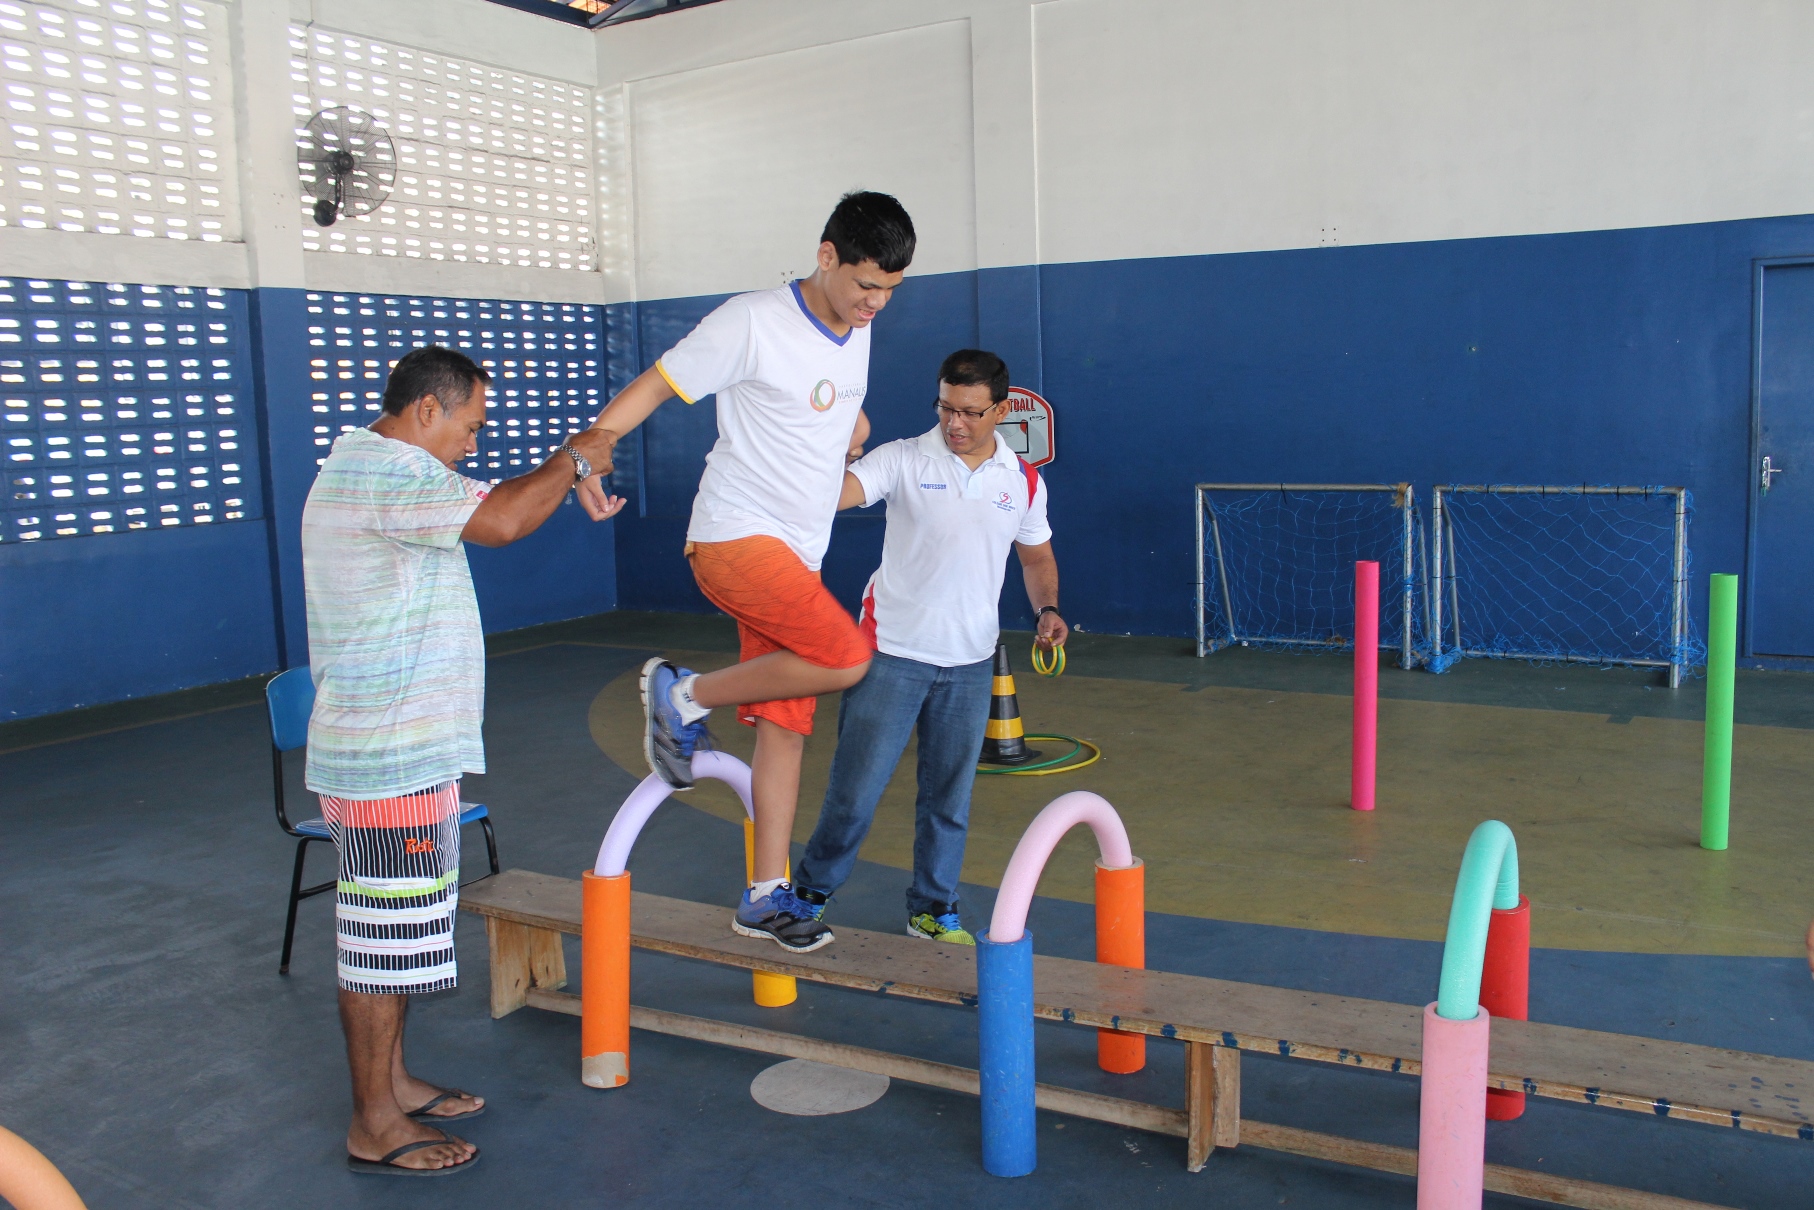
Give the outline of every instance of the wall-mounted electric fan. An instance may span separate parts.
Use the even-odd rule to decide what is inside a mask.
[[[314,199],[314,222],[320,227],[332,226],[340,215],[359,216],[375,211],[388,197],[395,182],[396,155],[390,137],[371,114],[349,107],[332,107],[316,113],[309,120],[298,142],[298,160],[304,188]]]

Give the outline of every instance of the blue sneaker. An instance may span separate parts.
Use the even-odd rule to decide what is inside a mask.
[[[750,890],[746,889],[733,920],[733,930],[740,935],[760,939],[771,939],[789,951],[799,953],[810,952],[832,941],[835,937],[829,927],[815,917],[811,907],[801,901],[786,882],[760,899],[752,900]]]
[[[694,780],[691,764],[694,753],[709,737],[704,719],[688,724],[683,722],[678,709],[673,705],[671,691],[678,680],[692,673],[655,656],[645,663],[638,681],[645,713],[644,755],[653,773],[674,790],[683,791],[693,788]]]
[[[796,898],[810,913],[814,920],[824,920],[828,904],[832,895],[804,885],[793,885],[792,890]]]

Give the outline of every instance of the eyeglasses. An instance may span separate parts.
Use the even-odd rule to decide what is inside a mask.
[[[996,405],[982,411],[972,411],[949,407],[939,401],[935,401],[935,407],[941,416],[947,416],[957,419],[961,419],[968,423],[975,423],[983,421],[994,410]]]

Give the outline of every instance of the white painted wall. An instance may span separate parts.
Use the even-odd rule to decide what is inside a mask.
[[[846,190],[869,188],[895,193],[913,216],[922,249],[913,268],[922,274],[966,270],[976,267],[970,42],[968,22],[951,21],[746,59],[630,82],[628,93],[638,291],[643,298],[695,294],[694,285],[750,275],[758,284],[775,285],[811,273],[819,235],[833,203]],[[912,88],[876,87],[878,81],[912,81]]]
[[[600,33],[599,81],[630,81],[631,96],[659,94],[670,112],[695,92],[702,120],[660,130],[659,145],[637,147],[634,172],[677,179],[713,146],[703,119],[709,93],[749,64],[777,60],[798,48],[855,66],[875,34],[945,22],[971,26],[976,263],[986,266],[1505,235],[1696,222],[1814,211],[1814,76],[1802,60],[1814,37],[1814,3],[1790,0],[1168,0],[733,0]],[[816,133],[838,128],[843,138],[771,134],[762,172],[720,203],[740,212],[723,249],[678,260],[645,209],[638,209],[638,256],[661,255],[627,274],[642,297],[707,293],[765,286],[792,257],[808,205],[792,182],[831,182],[826,163],[862,162],[868,184],[909,194],[946,126],[888,118],[877,92],[942,105],[921,72],[871,73],[857,91],[820,90],[811,74],[796,81],[804,97],[783,105],[772,88],[709,101],[722,109],[749,106],[767,122],[800,122],[817,109]],[[963,251],[925,232],[918,272],[958,263]],[[875,168],[878,147],[894,158],[895,172]],[[712,202],[694,198],[689,212],[707,218]]]
[[[1814,4],[1798,0],[974,0],[733,0],[593,33],[479,0],[225,0],[231,19],[235,238],[217,243],[0,227],[0,261],[11,274],[372,292],[440,293],[582,302],[708,294],[763,287],[807,268],[818,227],[840,191],[861,185],[899,194],[922,232],[916,273],[1035,263],[1475,237],[1734,219],[1814,211],[1814,76],[1800,60],[1814,40]],[[301,251],[291,127],[286,29],[294,21],[596,89],[597,273]],[[43,0],[75,11],[87,0]]]
[[[215,123],[229,160],[224,174],[235,214],[221,243],[0,226],[0,271],[10,275],[232,287],[301,287],[325,291],[459,295],[568,302],[599,302],[603,290],[601,274],[490,263],[411,262],[400,256],[305,252],[295,146],[295,106],[309,104],[311,88],[293,86],[292,27],[326,30],[484,65],[496,74],[523,73],[584,89],[588,108],[597,62],[593,36],[585,30],[479,0],[180,0],[203,14],[210,29],[224,26],[231,60],[214,73],[215,102],[232,120]],[[111,11],[94,0],[41,0],[41,5],[72,20]],[[79,50],[45,40],[31,21],[17,32],[0,19],[0,33],[54,49]],[[370,109],[384,101],[360,96],[348,98]],[[118,52],[103,43],[96,54]]]
[[[1539,0],[1505,3],[1414,0],[1361,4],[1329,0],[1055,0],[1035,6],[1042,260],[1061,261],[1440,239],[1687,223],[1814,211],[1814,81],[1803,52],[1814,40],[1814,6],[1800,0]]]

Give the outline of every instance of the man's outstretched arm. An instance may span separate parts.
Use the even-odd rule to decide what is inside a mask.
[[[524,537],[542,525],[574,486],[576,464],[569,454],[557,449],[535,471],[498,483],[468,519],[461,533],[462,540],[483,546],[500,547]],[[576,435],[567,442],[596,466],[601,462],[609,463],[610,445],[601,431],[594,429]],[[606,496],[599,490],[599,511],[587,510],[594,520],[605,520],[622,509],[624,499]],[[596,476],[586,482],[598,484]]]
[[[581,505],[592,519],[601,520],[621,508],[621,503],[607,511],[607,498],[599,476],[612,472],[614,449],[619,440],[645,421],[662,403],[675,395],[674,389],[658,369],[650,367],[610,401],[586,435],[599,434],[604,442],[602,455],[595,457],[588,449],[583,449],[596,474],[576,487]]]

